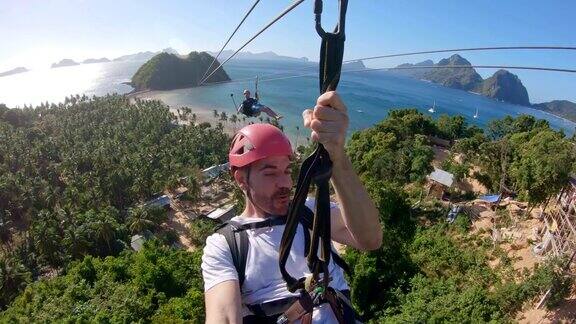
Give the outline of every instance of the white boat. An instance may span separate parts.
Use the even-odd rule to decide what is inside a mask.
[[[435,100],[433,106],[434,107],[432,107],[427,110],[431,113],[435,113]]]
[[[474,119],[478,118],[478,109],[476,106],[476,110],[475,113],[473,117]]]

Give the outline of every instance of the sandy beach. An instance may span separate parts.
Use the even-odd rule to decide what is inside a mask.
[[[238,130],[252,122],[255,123],[266,122],[267,118],[266,114],[262,114],[262,121],[260,121],[259,117],[255,118],[247,117],[241,114],[237,114],[237,122],[225,121],[214,115],[214,108],[203,107],[186,105],[188,106],[185,107],[191,110],[187,117],[182,107],[175,107],[168,105],[170,110],[178,119],[178,124],[187,125],[191,123],[193,119],[192,115],[195,115],[195,124],[197,125],[206,122],[210,123],[212,126],[216,126],[218,123],[222,123],[224,127],[224,132],[231,136],[233,136]],[[310,135],[310,131],[306,129],[302,125],[300,128],[299,134],[294,130],[285,130],[286,135],[290,138],[292,144],[296,149],[296,145],[304,145],[307,143],[307,139]],[[157,91],[141,91],[128,94],[127,95],[130,99],[153,100],[160,100],[156,95]],[[226,111],[228,119],[231,117],[230,113]],[[219,115],[223,112],[217,109]],[[282,120],[280,120],[280,124],[282,125]]]

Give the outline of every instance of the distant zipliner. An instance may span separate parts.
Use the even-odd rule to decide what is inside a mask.
[[[268,107],[259,103],[258,86],[258,78],[256,78],[256,88],[254,97],[251,97],[251,92],[246,89],[243,92],[245,99],[237,108],[238,113],[242,113],[248,117],[258,117],[262,111],[272,118],[278,120],[282,118],[282,116],[278,114]]]

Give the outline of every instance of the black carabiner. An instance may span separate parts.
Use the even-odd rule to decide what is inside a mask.
[[[339,20],[337,25],[332,33],[327,33],[323,28],[321,22],[321,17],[323,9],[323,0],[315,0],[314,9],[316,28],[317,33],[323,38],[327,37],[329,35],[336,38],[345,37],[345,20],[348,0],[339,0]]]

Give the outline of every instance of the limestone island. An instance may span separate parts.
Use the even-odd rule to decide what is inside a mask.
[[[199,52],[193,51],[187,56],[182,58],[174,54],[166,53],[161,53],[156,55],[139,68],[131,80],[130,85],[134,87],[134,91],[153,90],[170,90],[174,89],[198,86],[205,72],[213,61],[214,57],[205,52]],[[228,74],[220,67],[205,83],[230,81]],[[220,64],[216,61],[211,69],[216,67]]]
[[[51,66],[51,68],[56,68],[68,66],[73,66],[78,65],[80,64],[71,59],[62,59],[61,61],[57,63],[53,63]]]

